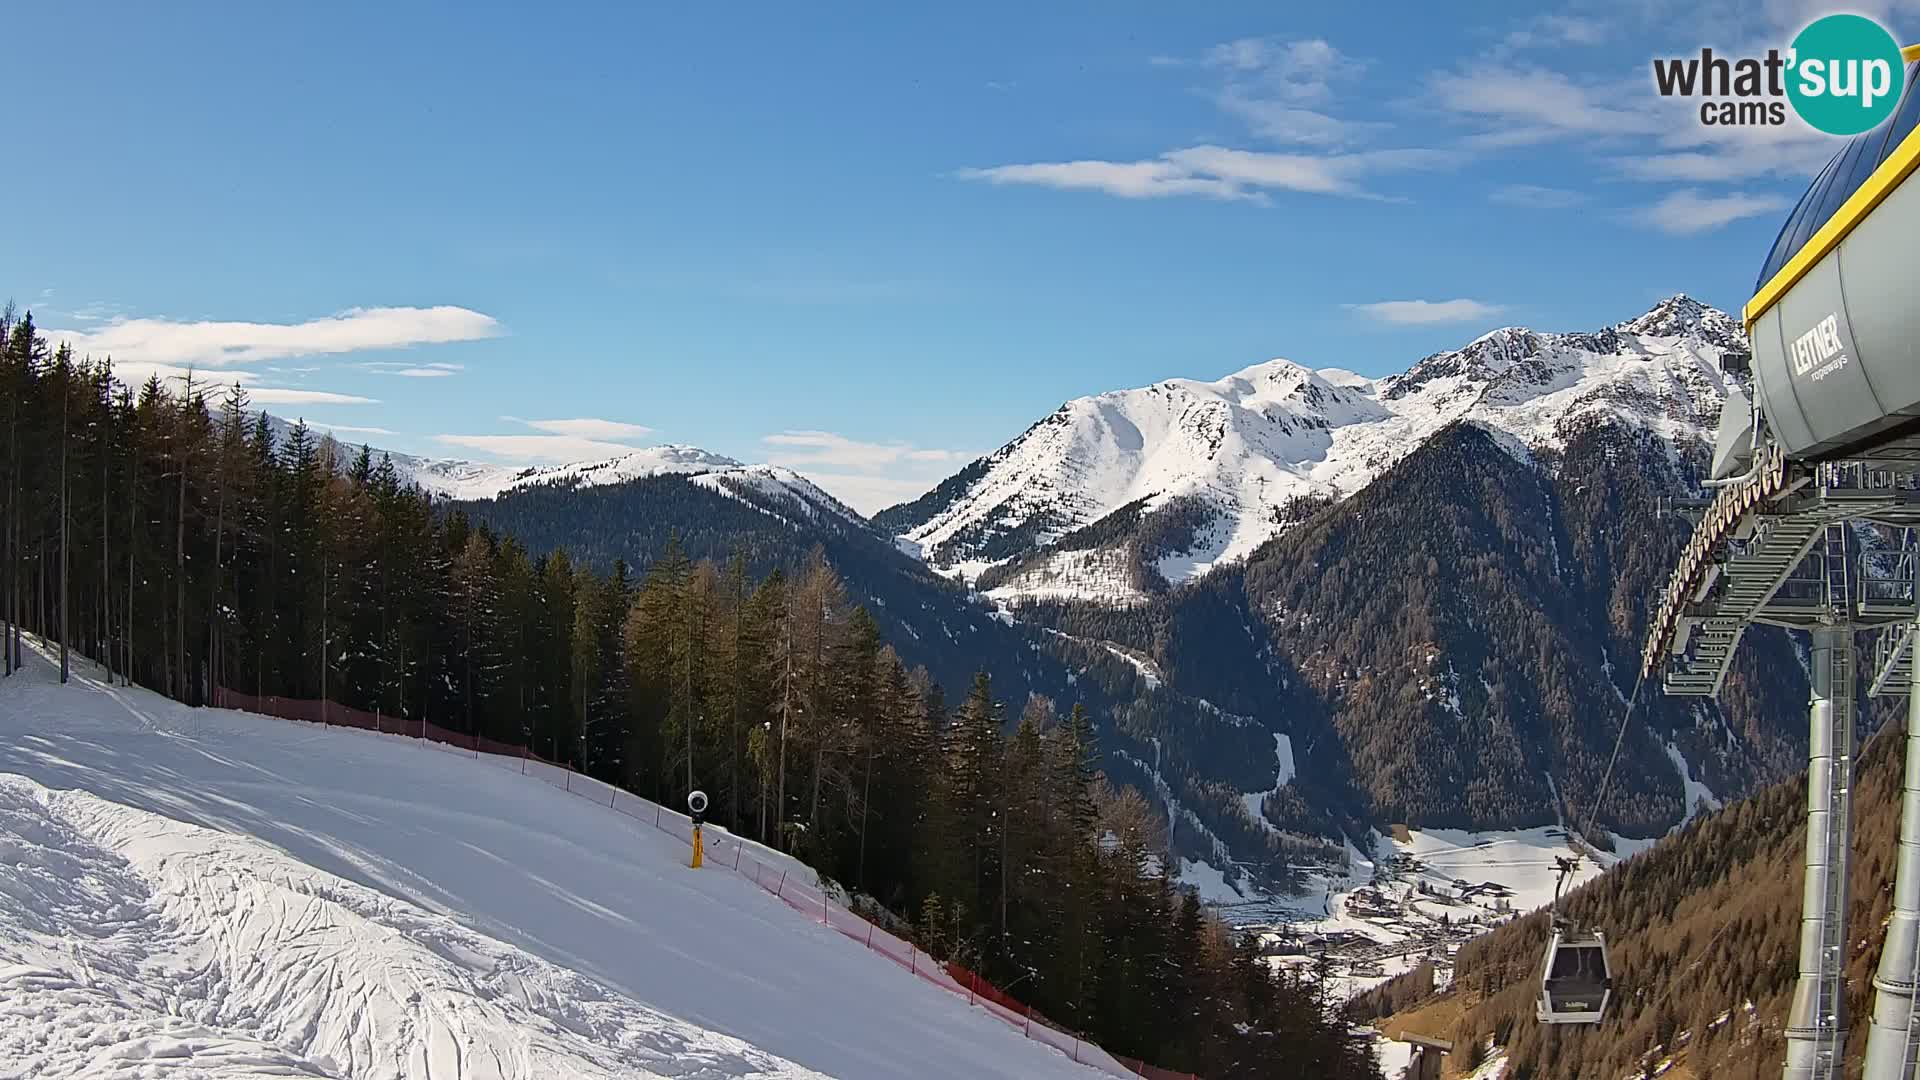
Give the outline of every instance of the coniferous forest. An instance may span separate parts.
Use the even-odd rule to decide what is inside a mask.
[[[1532,1018],[1550,915],[1542,910],[1502,926],[1460,948],[1451,985],[1436,994],[1430,972],[1404,975],[1354,1000],[1349,1015],[1367,1020],[1402,1012],[1416,1030],[1454,1042],[1469,1063],[1499,1050],[1508,1060],[1503,1076],[1526,1080],[1599,1080],[1659,1074],[1664,1061],[1676,1060],[1690,1076],[1743,1079],[1779,1076],[1797,970],[1804,872],[1807,781],[1803,773],[1690,823],[1664,842],[1571,893],[1565,909],[1574,920],[1606,931],[1616,991],[1607,1021],[1597,1027],[1539,1025]],[[1856,760],[1848,922],[1846,1076],[1860,1076],[1873,1006],[1874,980],[1893,898],[1892,882],[1900,829],[1905,731],[1898,714],[1904,702],[1875,699],[1868,719],[1877,732],[1860,746]]]
[[[62,661],[201,706],[222,686],[248,694],[322,699],[512,743],[672,806],[697,785],[712,797],[711,821],[785,848],[904,921],[923,948],[970,965],[1053,1019],[1117,1052],[1209,1077],[1377,1077],[1370,1053],[1311,984],[1274,971],[1159,871],[1166,844],[1159,817],[1132,789],[1115,790],[1096,769],[1093,716],[1074,701],[1001,701],[986,674],[953,688],[905,666],[820,552],[757,576],[744,558],[691,561],[672,542],[652,564],[595,572],[560,550],[539,554],[413,488],[384,457],[293,427],[283,438],[238,385],[220,386],[197,375],[129,387],[114,379],[111,363],[50,349],[31,319],[8,310],[0,321],[0,585],[10,675],[29,632],[56,644]]]

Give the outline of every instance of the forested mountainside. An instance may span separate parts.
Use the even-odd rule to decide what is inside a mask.
[[[521,746],[670,805],[696,784],[713,795],[713,819],[791,850],[830,877],[887,905],[934,956],[964,961],[1055,1019],[1122,1053],[1213,1076],[1317,1075],[1361,1080],[1379,1075],[1371,1056],[1307,983],[1271,970],[1164,874],[1162,812],[1102,779],[1094,727],[1126,724],[1077,700],[1012,699],[984,671],[948,689],[898,655],[822,555],[760,574],[743,559],[692,561],[671,538],[641,572],[616,562],[602,573],[558,549],[541,554],[404,482],[390,461],[292,427],[282,442],[268,417],[248,413],[242,388],[172,387],[155,377],[137,391],[114,382],[108,365],[48,350],[28,318],[0,325],[0,492],[5,492],[0,617],[11,643],[0,669],[12,673],[22,629],[58,642],[62,663],[91,664],[197,705],[219,685],[262,696],[317,698]]]
[[[497,499],[460,504],[469,515],[527,543],[535,553],[559,548],[595,567],[647,564],[675,538],[691,557],[743,561],[750,573],[796,572],[816,546],[908,664],[925,667],[940,686],[963,686],[976,670],[989,670],[1001,695],[1016,703],[1036,694],[1060,704],[1082,702],[1096,714],[1105,771],[1148,796],[1172,823],[1171,844],[1186,857],[1243,862],[1250,871],[1279,883],[1289,862],[1340,857],[1339,835],[1364,835],[1368,823],[1353,812],[1358,803],[1339,766],[1301,780],[1293,813],[1256,822],[1243,809],[1242,794],[1275,788],[1274,732],[1282,730],[1271,694],[1249,696],[1246,710],[1169,688],[1152,666],[1108,644],[1010,618],[1004,610],[912,559],[863,522],[837,515],[809,513],[783,492],[702,484],[695,476],[659,476],[604,486],[539,485],[505,492]]]
[[[1574,918],[1607,932],[1616,989],[1610,1017],[1599,1029],[1538,1026],[1531,1015],[1549,922],[1545,912],[1508,924],[1460,949],[1450,996],[1463,1016],[1456,1030],[1424,1032],[1464,1043],[1487,1042],[1509,1059],[1505,1077],[1515,1080],[1609,1080],[1638,1075],[1677,1055],[1697,1077],[1736,1078],[1776,1076],[1784,1053],[1783,1031],[1795,981],[1803,875],[1806,785],[1803,774],[1692,823],[1679,833],[1575,892],[1567,908]],[[1891,900],[1891,877],[1899,827],[1904,726],[1895,719],[1867,742],[1856,763],[1848,975],[1850,1077],[1859,1075],[1871,1008],[1872,983]],[[1355,1005],[1356,1015],[1369,1016],[1428,1003],[1409,981],[1387,985]],[[1904,702],[1879,705],[1879,714],[1897,713]]]
[[[610,486],[533,484],[468,509],[541,549],[561,545],[599,565],[649,562],[677,530],[689,551],[721,559],[739,548],[756,568],[790,565],[817,542],[903,654],[949,685],[984,667],[1012,694],[1086,700],[1116,722],[1101,732],[1111,771],[1162,802],[1184,854],[1266,871],[1331,837],[1389,823],[1494,828],[1544,824],[1590,807],[1637,659],[1644,607],[1690,527],[1662,504],[1695,488],[1722,390],[1717,362],[1741,345],[1725,315],[1678,296],[1638,318],[1592,335],[1501,331],[1381,381],[1269,364],[1217,384],[1174,382],[1073,403],[1034,432],[869,525],[782,492],[658,476]],[[1700,796],[1732,797],[1782,775],[1799,761],[1804,675],[1785,634],[1756,631],[1718,705],[1665,703],[1650,692],[1601,822],[1617,831],[1648,836],[1684,819]],[[970,527],[953,515],[1060,451],[1059,476],[1078,476],[1125,427],[1141,478],[1236,474],[1276,446],[1311,445],[1362,486],[1260,483],[1270,539],[1243,559],[1202,563],[1196,554],[1221,525],[1221,502],[1203,492],[1141,495],[1063,533],[1052,517],[997,518],[989,547],[954,547]],[[956,521],[946,552],[983,558],[976,582],[993,606],[903,556],[887,534],[900,526],[921,537],[933,519]],[[1272,736],[1285,735],[1296,769],[1278,785]],[[1353,438],[1390,429],[1409,443],[1351,446]],[[1098,484],[1060,497],[1066,509],[1099,495]],[[1160,587],[1107,590],[1114,579]],[[1164,587],[1172,569],[1188,584]]]
[[[1060,602],[1019,605],[1020,617],[1137,649],[1164,672],[1168,683],[1233,711],[1282,717],[1302,764],[1298,786],[1333,777],[1358,789],[1369,819],[1418,825],[1490,828],[1538,825],[1590,811],[1637,666],[1647,596],[1659,585],[1691,526],[1661,509],[1661,498],[1692,483],[1691,465],[1647,430],[1596,418],[1567,431],[1559,449],[1522,459],[1485,428],[1463,422],[1445,429],[1357,494],[1309,514],[1245,562],[1218,571],[1151,604],[1126,607]],[[1687,777],[1724,796],[1746,792],[1797,767],[1804,749],[1805,674],[1785,633],[1751,633],[1719,704],[1668,700],[1646,687],[1600,821],[1617,832],[1651,836],[1686,816]],[[1266,800],[1268,817],[1285,824],[1293,807],[1314,805],[1333,792],[1301,791]]]

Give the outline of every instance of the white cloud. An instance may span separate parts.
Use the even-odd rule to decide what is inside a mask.
[[[996,185],[1032,185],[1067,190],[1093,190],[1124,198],[1153,198],[1186,195],[1228,200],[1241,199],[1260,200],[1260,194],[1219,180],[1200,177],[1165,160],[1128,162],[1082,160],[1064,162],[1017,164],[961,170],[958,175],[966,179],[983,180]]]
[[[457,306],[357,308],[337,315],[290,324],[229,321],[184,322],[161,318],[117,319],[93,329],[47,330],[50,342],[67,341],[81,354],[158,364],[222,367],[290,357],[335,354],[484,339],[501,333],[500,324],[490,316]]]
[[[1606,25],[1592,18],[1557,14],[1538,15],[1520,29],[1509,33],[1503,41],[1507,49],[1600,44],[1610,36],[1610,30]]]
[[[546,419],[530,420],[504,415],[501,420],[535,429],[543,434],[445,434],[433,436],[436,441],[513,462],[568,463],[609,458],[636,451],[643,448],[627,440],[644,438],[654,430],[647,426],[598,418]]]
[[[1356,197],[1375,197],[1357,182],[1374,173],[1446,167],[1458,159],[1446,151],[1410,148],[1327,154],[1272,153],[1206,145],[1171,151],[1154,160],[1133,162],[1089,161],[1018,165],[964,171],[961,176],[1002,184],[1028,184],[1067,189],[1095,190],[1126,198],[1147,198],[1185,195],[1267,202],[1266,189]]]
[[[1333,116],[1327,109],[1334,97],[1334,84],[1356,78],[1367,65],[1341,52],[1322,38],[1293,40],[1267,37],[1241,39],[1212,47],[1198,61],[1220,77],[1220,86],[1209,95],[1217,107],[1242,121],[1257,138],[1277,143],[1328,146],[1348,144],[1389,125]]]
[[[379,400],[362,396],[314,390],[272,387],[249,387],[246,392],[254,404],[340,404],[349,405],[376,404]]]
[[[769,463],[791,467],[823,465],[875,470],[904,461],[938,464],[954,464],[969,461],[976,456],[953,450],[920,448],[904,442],[878,443],[852,439],[837,433],[815,430],[790,430],[762,437],[762,442],[777,450],[769,456]]]
[[[1331,82],[1356,76],[1365,65],[1343,54],[1324,39],[1287,40],[1269,37],[1241,39],[1212,47],[1201,58],[1207,66],[1228,71],[1242,86],[1258,86],[1262,95],[1285,101],[1307,104],[1322,103],[1332,98]]]
[[[861,514],[870,516],[885,508],[918,498],[934,487],[945,474],[930,479],[921,479],[826,471],[810,468],[800,471],[812,482]]]
[[[1376,129],[1385,125],[1342,120],[1328,114],[1284,102],[1254,97],[1239,89],[1230,88],[1215,98],[1216,105],[1240,118],[1256,136],[1273,142],[1331,146],[1350,142],[1361,132]]]
[[[434,436],[435,441],[516,462],[566,463],[615,457],[641,448],[626,444],[566,435],[487,435],[443,434]]]
[[[1502,127],[1491,135],[1515,129],[1542,136],[1594,136],[1655,134],[1665,128],[1660,118],[1645,106],[1624,107],[1607,102],[1616,99],[1635,100],[1614,88],[1576,83],[1560,72],[1543,69],[1507,70],[1491,65],[1431,75],[1428,86],[1440,106],[1461,114],[1499,123]]]
[[[1489,200],[1498,204],[1534,209],[1562,209],[1578,205],[1587,200],[1585,194],[1577,191],[1529,184],[1511,184],[1497,188],[1489,194]]]
[[[534,429],[556,435],[599,440],[611,440],[646,437],[654,430],[648,426],[596,418],[525,420],[513,417],[503,417],[502,419],[523,424]]]
[[[173,365],[137,362],[120,362],[116,360],[113,365],[113,373],[116,379],[136,391],[151,377],[157,377],[173,389],[183,386],[190,374],[196,388],[213,387],[226,388],[236,382],[246,385],[254,383],[261,377],[259,373],[246,370],[223,370],[217,371]]]
[[[1470,299],[1460,299],[1433,301],[1421,299],[1384,301],[1345,305],[1350,309],[1381,322],[1399,325],[1421,325],[1477,321],[1488,318],[1504,310],[1503,306]]]
[[[1634,212],[1631,217],[1640,223],[1670,234],[1688,235],[1717,228],[1743,218],[1776,213],[1792,205],[1790,200],[1778,195],[1737,192],[1724,195],[1703,195],[1696,189],[1688,188],[1673,192],[1658,202]]]
[[[394,436],[397,432],[382,427],[333,424],[320,421],[308,420],[309,426],[336,433],[358,434],[384,436]]]
[[[1710,126],[1693,123],[1676,124],[1652,152],[1615,158],[1613,162],[1628,178],[1652,181],[1677,181],[1691,183],[1733,183],[1762,178],[1809,178],[1820,170],[1841,146],[1840,141],[1809,128],[1790,112],[1788,124],[1768,127]]]
[[[449,377],[460,373],[466,369],[464,364],[445,362],[433,362],[417,364],[405,364],[382,361],[376,361],[355,365],[376,374],[401,377],[420,378]]]
[[[762,441],[769,449],[768,462],[800,471],[822,487],[860,512],[869,514],[895,503],[917,497],[978,455],[964,451],[919,447],[906,442],[874,443],[850,438],[838,433],[815,430],[791,430],[764,436]]]

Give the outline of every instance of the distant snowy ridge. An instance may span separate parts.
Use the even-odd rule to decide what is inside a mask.
[[[922,500],[901,532],[935,567],[974,579],[986,568],[1031,555],[1137,501],[1146,515],[1183,497],[1198,501],[1213,517],[1193,522],[1177,550],[1158,549],[1154,569],[1172,585],[1247,555],[1282,529],[1296,500],[1341,499],[1355,492],[1456,420],[1480,424],[1518,456],[1559,445],[1572,424],[1603,416],[1649,429],[1669,442],[1709,438],[1726,391],[1720,358],[1747,350],[1734,319],[1687,296],[1674,296],[1636,318],[1593,333],[1548,334],[1517,327],[1497,329],[1456,350],[1429,355],[1401,374],[1372,381],[1340,368],[1311,369],[1287,360],[1269,360],[1212,383],[1183,379],[1074,399],[962,475],[935,500]],[[992,590],[997,597],[1080,596],[1110,600],[1126,596],[1133,584],[1115,579],[1101,548],[1055,552]]]
[[[459,501],[490,500],[512,491],[542,486],[581,488],[615,485],[659,476],[686,476],[703,487],[734,498],[780,506],[812,519],[822,513],[864,526],[865,518],[800,474],[782,466],[750,464],[694,446],[665,443],[605,458],[557,465],[515,465],[426,457],[371,447],[374,458],[388,457],[399,475],[434,496]],[[273,415],[271,425],[277,442],[283,445],[294,423]],[[331,436],[350,452],[360,444],[343,432]],[[316,439],[332,434],[326,423],[309,422]]]
[[[668,444],[633,451],[605,459],[550,466],[534,466],[515,471],[512,475],[495,478],[495,485],[489,489],[476,485],[466,486],[463,498],[474,499],[495,497],[509,490],[542,485],[589,487],[615,484],[662,475],[697,475],[720,470],[732,470],[744,467],[739,461],[692,446]]]

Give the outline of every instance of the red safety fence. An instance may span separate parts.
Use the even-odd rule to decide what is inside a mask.
[[[705,864],[739,873],[805,915],[875,951],[916,976],[969,1000],[1024,1033],[1028,1038],[1050,1045],[1079,1062],[1116,1076],[1137,1076],[1155,1080],[1199,1080],[1194,1074],[1164,1069],[1133,1059],[1115,1056],[1046,1019],[1027,1005],[958,964],[942,964],[927,953],[834,900],[820,884],[814,871],[794,858],[712,824],[704,826]],[[462,751],[480,761],[529,776],[649,825],[691,846],[691,820],[687,816],[538,756],[526,748],[440,727],[424,720],[406,720],[323,701],[249,695],[216,687],[215,706],[282,718],[403,736]]]

